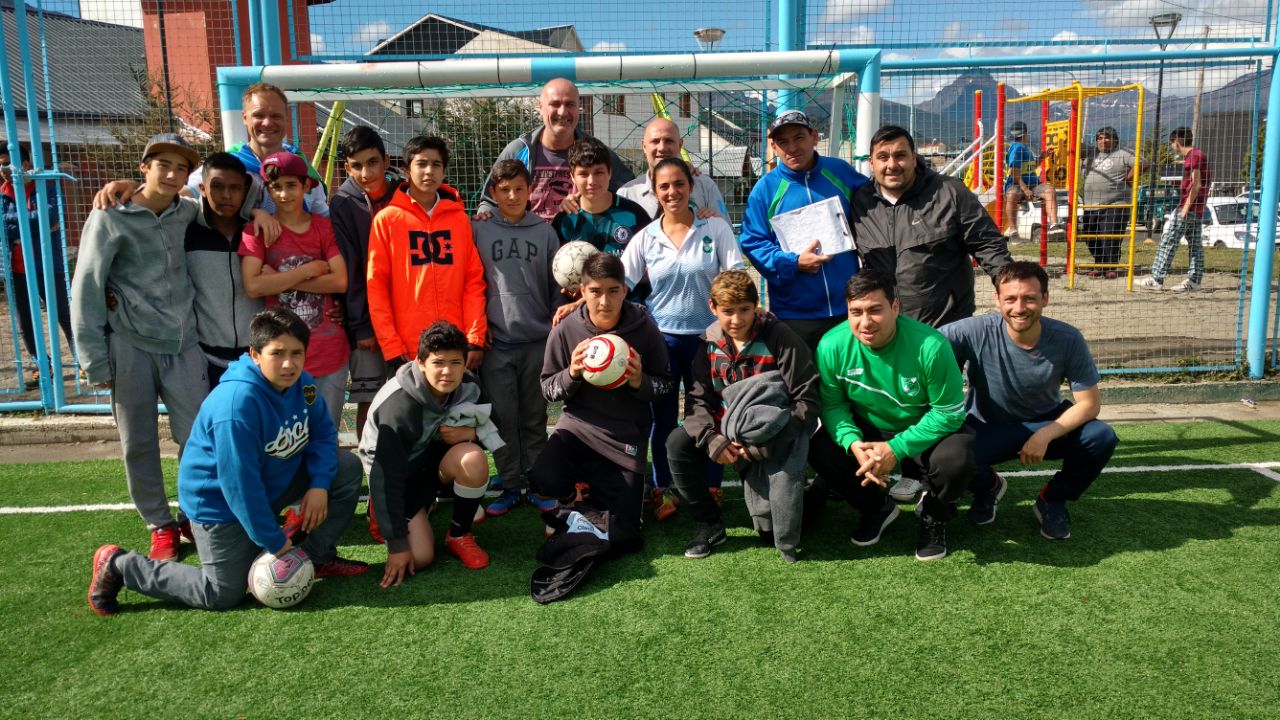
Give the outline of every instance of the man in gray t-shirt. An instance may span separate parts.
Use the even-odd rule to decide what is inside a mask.
[[[1082,200],[1084,205],[1082,234],[1095,262],[1102,265],[1120,265],[1122,236],[1129,230],[1129,204],[1132,199],[1132,183],[1136,169],[1134,153],[1119,146],[1116,129],[1108,126],[1099,129],[1096,134],[1094,148],[1086,152],[1082,166],[1083,178]],[[1117,278],[1116,268],[1091,270],[1089,275]],[[1124,205],[1127,207],[1089,208],[1100,205]],[[1114,237],[1093,237],[1100,235]]]
[[[1028,467],[1047,459],[1062,459],[1062,467],[1041,490],[1033,508],[1045,538],[1056,540],[1070,538],[1070,518],[1065,503],[1079,499],[1108,462],[1119,439],[1108,425],[1096,419],[1100,410],[1099,375],[1082,334],[1069,324],[1040,316],[1049,299],[1047,274],[1036,262],[1018,261],[1005,266],[994,278],[997,313],[962,319],[939,328],[951,343],[958,362],[968,363],[967,423],[976,433],[973,503],[968,514],[975,524],[984,525],[994,521],[998,503],[1008,485],[991,467],[1017,457]],[[1075,403],[1060,399],[1062,381],[1068,380]]]

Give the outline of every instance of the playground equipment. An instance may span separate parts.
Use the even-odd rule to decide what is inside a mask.
[[[1069,288],[1074,288],[1076,268],[1101,269],[1123,269],[1127,272],[1126,287],[1131,292],[1133,288],[1133,267],[1138,198],[1138,187],[1136,181],[1131,185],[1129,203],[1114,205],[1080,205],[1080,141],[1086,124],[1088,100],[1123,92],[1137,92],[1137,111],[1132,135],[1135,166],[1141,167],[1143,116],[1145,90],[1140,84],[1106,87],[1084,87],[1078,82],[1007,101],[1001,85],[998,91],[996,146],[999,154],[1004,130],[1005,105],[1039,102],[1041,107],[1040,120],[1041,154],[1045,181],[1054,187],[1067,190],[1067,247],[1066,270]],[[1099,210],[1113,208],[1128,209],[1127,231],[1120,235],[1104,234],[1081,234],[1076,220],[1078,211]],[[1125,262],[1117,264],[1076,263],[1077,242],[1083,238],[1128,240]],[[1067,120],[1049,121],[1051,102],[1065,102],[1071,104]],[[1041,224],[1041,265],[1048,262],[1047,228],[1050,222],[1046,219]],[[997,182],[996,222],[1000,223],[1003,204],[1003,182]]]

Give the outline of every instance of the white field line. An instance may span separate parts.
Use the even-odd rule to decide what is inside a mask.
[[[1202,470],[1251,470],[1272,481],[1280,483],[1280,474],[1272,469],[1280,467],[1280,460],[1248,463],[1170,465],[1108,467],[1103,470],[1103,474],[1118,474],[1180,472]],[[132,503],[104,503],[54,506],[0,507],[0,515],[34,515],[79,512],[129,511],[136,510]],[[1004,477],[1051,477],[1057,470],[1023,470],[1000,473]],[[723,485],[729,487],[740,487],[740,481],[726,480]],[[488,496],[497,497],[497,492],[489,492]],[[177,507],[177,502],[171,502],[169,507]],[[366,501],[368,496],[361,496],[360,501]]]

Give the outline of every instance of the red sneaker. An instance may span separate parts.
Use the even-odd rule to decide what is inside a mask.
[[[476,544],[473,533],[468,533],[457,539],[447,532],[445,538],[445,544],[450,553],[456,556],[466,568],[476,570],[483,569],[489,565],[489,555]]]
[[[120,610],[117,600],[118,594],[123,587],[123,579],[119,571],[112,567],[111,560],[124,551],[116,545],[107,544],[99,547],[93,556],[91,580],[87,596],[90,607],[96,614],[106,617],[117,614]]]
[[[379,529],[378,523],[372,505],[371,497],[368,503],[367,510],[369,525],[369,534],[374,541],[379,544],[385,544],[385,540]]]
[[[301,529],[303,521],[303,515],[290,506],[285,512],[282,530],[286,537],[292,540],[294,535]]]
[[[325,563],[315,566],[314,570],[316,578],[333,577],[347,577],[359,575],[368,571],[370,566],[364,562],[337,557]]]
[[[655,519],[660,522],[669,518],[675,513],[679,503],[673,491],[667,489],[662,491],[654,512]]]
[[[151,535],[151,543],[148,558],[159,561],[172,561],[177,560],[181,536],[180,530],[177,524],[171,524],[153,531]]]

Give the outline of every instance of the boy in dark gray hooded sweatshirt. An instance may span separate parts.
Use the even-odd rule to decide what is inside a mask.
[[[589,485],[593,505],[610,513],[609,538],[614,553],[638,551],[642,545],[640,531],[644,476],[647,465],[652,400],[675,390],[668,366],[666,343],[642,306],[625,301],[626,287],[621,259],[607,253],[596,253],[585,260],[580,289],[585,302],[556,325],[548,339],[542,374],[542,391],[548,401],[564,400],[564,407],[555,429],[529,475],[533,490],[555,498],[572,496],[578,483]],[[633,351],[628,367],[627,381],[613,390],[596,387],[584,378],[583,358],[588,340],[605,332],[620,336]]]
[[[484,266],[490,344],[480,370],[481,383],[492,402],[494,418],[507,445],[493,454],[504,492],[486,509],[490,516],[504,515],[521,501],[521,485],[546,443],[546,402],[541,393],[540,379],[546,342],[551,330],[552,313],[564,297],[552,277],[551,262],[560,243],[557,233],[543,219],[528,210],[531,176],[524,164],[516,160],[501,160],[494,166],[488,191],[499,211],[486,220],[473,222],[473,237]],[[554,503],[535,496],[530,499],[542,509]]]

